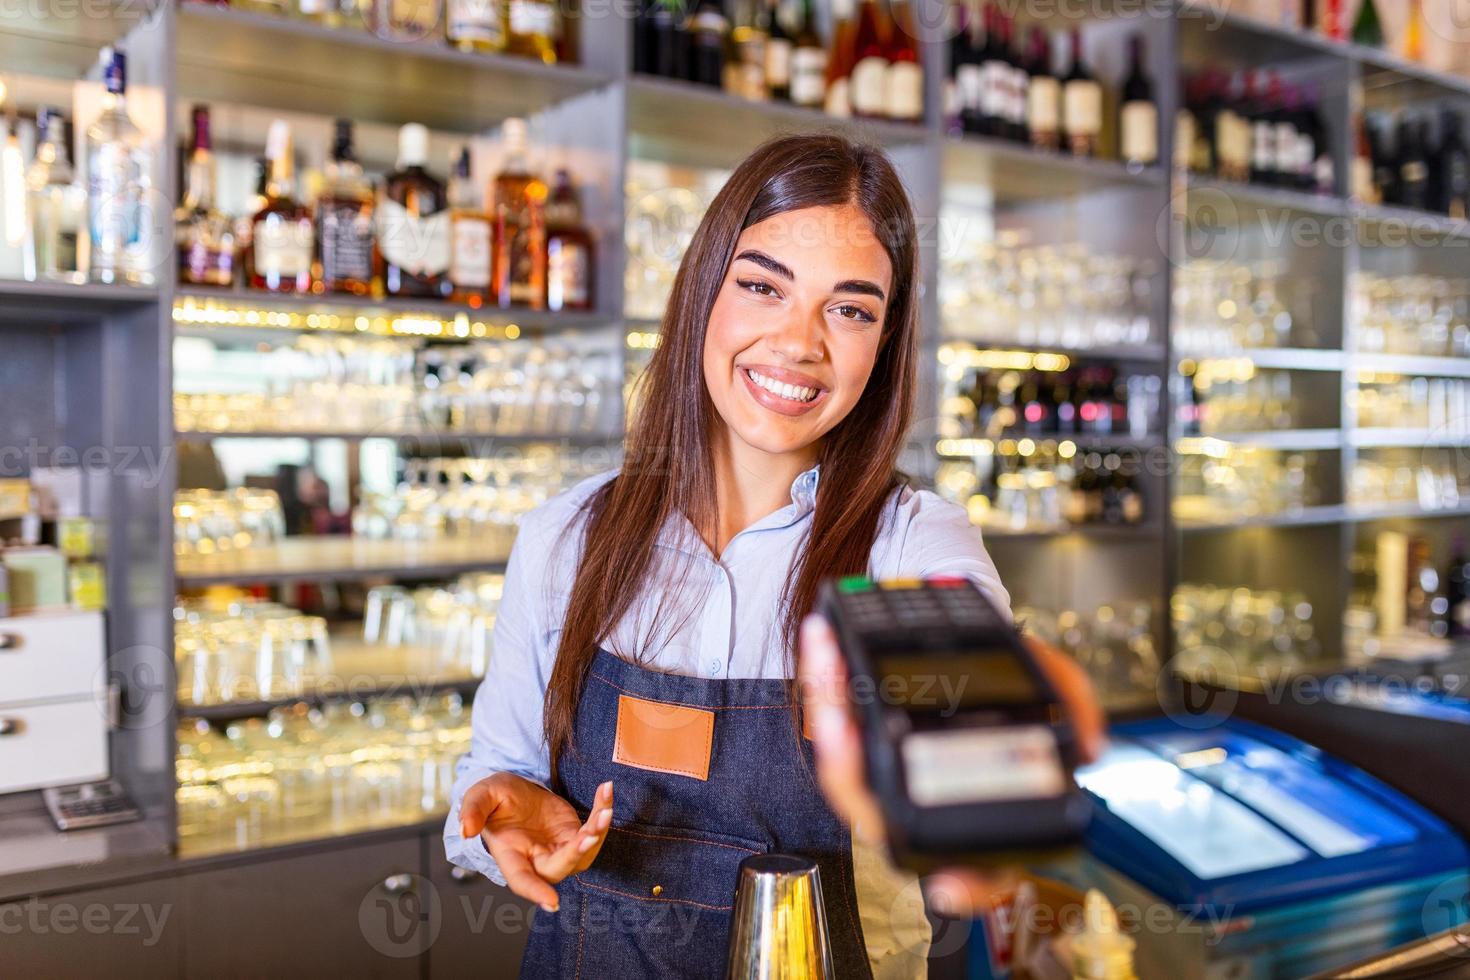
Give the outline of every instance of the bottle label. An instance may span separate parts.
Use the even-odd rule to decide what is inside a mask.
[[[536,0],[509,0],[509,17],[510,31],[514,34],[550,38],[555,32],[555,8],[550,4]]]
[[[1035,132],[1055,132],[1059,130],[1060,86],[1056,78],[1049,76],[1037,76],[1031,80],[1028,92],[1027,105],[1027,119],[1030,129]]]
[[[510,302],[515,305],[539,308],[543,299],[545,268],[544,234],[539,223],[529,222],[524,223],[505,220],[503,244],[506,267],[504,285]]]
[[[1121,113],[1121,131],[1122,157],[1126,161],[1148,165],[1156,162],[1158,154],[1157,130],[1158,126],[1157,109],[1152,102],[1137,100],[1125,104]]]
[[[1063,119],[1069,137],[1094,137],[1101,131],[1101,90],[1098,84],[1092,81],[1073,81],[1065,84],[1063,91]]]
[[[855,65],[851,73],[849,94],[852,112],[860,115],[875,116],[882,115],[885,111],[888,62],[882,57],[870,56],[862,59]]]
[[[464,41],[481,42],[496,46],[504,46],[504,37],[499,0],[447,0],[447,33],[450,41]]]
[[[412,274],[420,276],[435,276],[444,274],[450,265],[450,214],[443,210],[427,216],[413,216],[404,206],[385,197],[380,202],[377,213],[378,247],[386,260]]]
[[[548,245],[547,289],[549,305],[553,310],[567,308],[582,308],[590,305],[590,254],[582,245],[559,238],[552,238]]]
[[[772,89],[789,87],[791,81],[793,48],[791,41],[784,39],[768,39],[764,51],[764,77],[766,86]]]
[[[840,78],[834,80],[831,86],[827,88],[824,108],[827,114],[841,118],[851,117],[852,107],[850,96],[850,87],[848,78]]]
[[[961,108],[972,112],[983,111],[984,99],[984,83],[985,77],[979,65],[965,64],[956,69],[955,78],[958,89]]]
[[[1279,173],[1286,175],[1299,175],[1304,172],[1302,162],[1301,147],[1295,125],[1285,122],[1278,122],[1272,127],[1273,131],[1272,137],[1274,141],[1276,167]]]
[[[1252,169],[1267,172],[1273,172],[1277,170],[1276,153],[1276,145],[1274,137],[1274,128],[1270,123],[1258,122],[1251,125],[1252,142],[1251,161]]]
[[[368,282],[372,277],[373,222],[365,206],[353,202],[325,200],[318,204],[323,278],[328,282],[341,281]]]
[[[293,279],[309,273],[313,255],[313,234],[309,220],[290,221],[278,214],[270,214],[254,222],[252,240],[254,255],[254,267],[256,274],[270,278]]]
[[[452,283],[457,287],[480,289],[487,288],[491,281],[491,226],[488,220],[480,216],[462,215],[452,219],[452,252],[449,276]]]
[[[896,62],[889,64],[887,82],[887,114],[891,119],[914,120],[921,118],[923,113],[923,75],[920,66],[913,62]]]
[[[147,246],[143,225],[141,171],[128,147],[120,144],[104,143],[97,146],[90,160],[88,186],[89,228],[93,246],[93,262],[96,267],[117,271],[132,262],[146,261]]]
[[[1010,121],[1019,126],[1025,125],[1027,118],[1030,78],[1029,73],[1023,68],[1013,68],[1011,75],[1010,102]]]
[[[824,49],[814,47],[796,48],[792,53],[791,68],[790,93],[791,101],[799,105],[808,106],[822,105],[825,94],[825,77],[827,62],[827,55]]]
[[[1009,118],[1009,66],[995,58],[983,63],[980,68],[981,78],[981,91],[980,110],[985,118],[1004,119]]]

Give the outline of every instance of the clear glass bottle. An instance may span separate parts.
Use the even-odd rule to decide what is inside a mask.
[[[212,149],[209,113],[207,106],[197,105],[192,109],[192,132],[183,199],[175,215],[176,242],[179,266],[179,283],[226,287],[233,286],[236,266],[237,246],[233,221],[215,207],[216,164]]]
[[[455,161],[448,187],[451,229],[451,259],[449,277],[454,287],[450,299],[477,309],[486,302],[490,293],[492,270],[492,226],[483,206],[483,196],[471,177],[471,159],[469,147],[463,147]]]
[[[445,184],[425,170],[428,151],[428,132],[422,125],[410,123],[400,128],[397,170],[386,178],[378,204],[376,266],[387,295],[444,298],[453,288],[448,276],[451,252],[450,221]]]
[[[314,227],[310,210],[295,199],[295,165],[289,125],[284,120],[274,120],[269,131],[267,149],[270,170],[264,201],[252,218],[251,246],[247,252],[246,277],[250,288],[283,293],[305,293],[311,291],[314,247]]]
[[[590,309],[593,304],[593,240],[583,221],[579,198],[568,171],[563,167],[557,171],[546,209],[546,240],[547,258],[546,281],[546,308],[553,311]]]
[[[156,281],[152,265],[153,239],[145,220],[144,202],[150,188],[150,151],[144,135],[128,116],[125,100],[126,82],[126,54],[111,47],[103,49],[100,59],[106,90],[102,112],[86,132],[88,163],[88,214],[91,242],[91,277],[100,282],[148,285]]]
[[[26,278],[79,283],[86,280],[89,263],[89,237],[86,232],[86,190],[77,183],[67,157],[64,117],[55,108],[43,107],[37,113],[38,140],[33,161],[26,175],[29,223],[24,256]]]
[[[367,296],[374,292],[373,258],[374,216],[374,195],[372,186],[355,157],[353,141],[353,122],[347,118],[335,121],[334,145],[325,169],[325,183],[316,207],[317,266],[314,274],[322,291]]]
[[[531,172],[528,160],[528,131],[524,119],[512,118],[505,122],[503,131],[506,144],[506,156],[502,171],[494,180],[493,197],[495,210],[493,287],[497,304],[503,308],[515,307],[540,308],[544,305],[546,262],[544,208],[548,195],[547,184]]]

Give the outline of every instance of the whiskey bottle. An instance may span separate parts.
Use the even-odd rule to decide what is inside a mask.
[[[492,270],[492,230],[490,220],[483,207],[483,197],[471,178],[471,160],[469,147],[463,147],[454,163],[448,187],[451,229],[451,259],[449,276],[453,289],[451,300],[478,309],[488,300]]]
[[[553,311],[590,309],[593,304],[593,241],[583,222],[577,192],[566,169],[558,169],[546,210],[547,269],[546,274],[546,308]]]
[[[507,43],[506,32],[506,21],[502,0],[446,0],[446,38],[451,45],[463,51],[478,52],[496,52],[505,49]]]
[[[285,293],[308,293],[312,287],[312,267],[315,234],[310,210],[295,199],[295,168],[292,143],[288,124],[282,120],[274,120],[269,130],[266,155],[269,162],[269,176],[264,200],[251,219],[251,245],[246,254],[246,279],[250,288]]]
[[[325,183],[316,207],[318,263],[315,274],[322,291],[362,296],[371,295],[374,290],[373,261],[374,191],[355,157],[352,120],[338,119],[335,123],[335,135],[333,148],[325,169]]]
[[[507,0],[505,47],[507,53],[536,58],[548,64],[556,63],[559,29],[558,10],[555,0]]]
[[[126,58],[123,52],[104,47],[100,57],[106,92],[101,113],[86,132],[88,164],[88,218],[91,240],[91,277],[97,281],[151,284],[155,281],[152,262],[153,240],[144,205],[150,186],[150,153],[143,135],[128,115],[125,103],[126,81]]]
[[[192,111],[192,130],[183,200],[176,214],[176,242],[179,266],[179,282],[186,284],[228,287],[234,284],[236,267],[237,247],[233,222],[215,207],[216,164],[212,149],[209,110],[205,105],[195,105]]]
[[[531,173],[529,166],[527,125],[522,118],[506,119],[503,130],[506,146],[506,156],[501,173],[494,179],[493,289],[497,305],[503,308],[516,307],[541,308],[545,301],[546,258],[544,212],[548,191],[546,183]]]
[[[447,274],[450,261],[450,223],[445,185],[425,170],[428,148],[428,131],[421,124],[409,123],[400,129],[397,170],[386,178],[378,203],[375,266],[388,296],[444,298],[451,292],[452,286]]]
[[[86,232],[86,190],[75,181],[66,153],[65,119],[56,109],[42,107],[37,114],[38,141],[33,161],[26,175],[29,226],[27,230],[24,253],[25,278],[78,283],[85,281],[89,265],[89,238]]]

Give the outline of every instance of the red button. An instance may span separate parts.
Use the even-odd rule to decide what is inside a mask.
[[[965,578],[960,576],[946,575],[935,576],[925,579],[926,584],[941,588],[961,588],[969,585],[969,581]]]

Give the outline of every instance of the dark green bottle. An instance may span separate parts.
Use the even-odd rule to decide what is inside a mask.
[[[1385,43],[1384,33],[1374,0],[1364,0],[1353,26],[1351,34],[1352,41],[1357,44],[1373,47],[1382,48]]]

